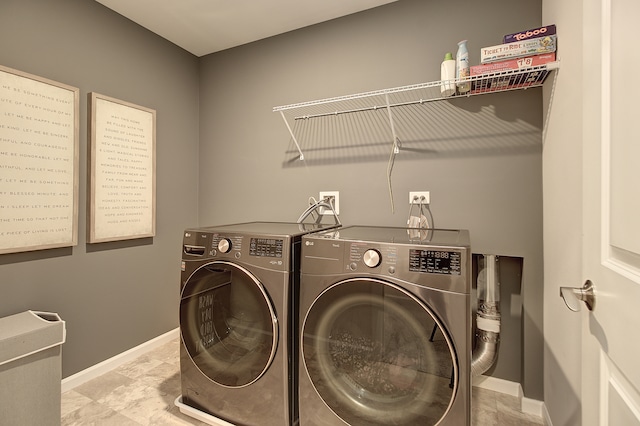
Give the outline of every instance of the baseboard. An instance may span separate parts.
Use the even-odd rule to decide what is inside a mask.
[[[99,376],[113,370],[118,367],[154,349],[179,337],[179,327],[159,336],[115,356],[90,367],[77,373],[63,379],[61,383],[61,390],[63,393]]]
[[[477,377],[473,378],[473,386],[498,392],[510,395],[522,399],[523,397],[523,392],[520,383],[482,375]]]
[[[543,415],[542,416],[544,420],[544,425],[549,426],[553,426],[553,422],[551,420],[550,415],[547,409],[545,404],[543,402],[542,411]]]
[[[544,404],[544,402],[524,397],[523,397],[521,401],[521,408],[522,412],[536,416],[542,418],[548,418],[548,413]],[[551,425],[551,422],[549,421],[546,425]]]
[[[522,388],[520,383],[513,382],[502,379],[482,375],[473,379],[473,386],[498,392],[516,397],[520,399],[522,412],[528,414],[543,418],[547,421],[546,425],[552,425],[544,402],[524,397]]]

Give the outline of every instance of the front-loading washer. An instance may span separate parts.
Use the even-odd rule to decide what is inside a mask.
[[[184,413],[200,419],[211,419],[239,425],[297,425],[297,301],[301,237],[308,233],[328,229],[330,225],[269,222],[250,222],[214,227],[188,229],[184,232],[179,316],[181,337],[180,358],[182,400],[176,403]]]
[[[302,243],[300,298],[301,345],[300,351],[299,400],[301,425],[405,425],[446,425],[461,426],[470,424],[471,374],[471,255],[468,231],[354,226],[303,236]]]

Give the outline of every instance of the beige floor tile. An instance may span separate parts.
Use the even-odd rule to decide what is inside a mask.
[[[173,402],[181,391],[179,361],[179,339],[176,339],[114,370],[64,393],[62,397],[62,426],[91,425],[108,426],[112,425],[125,426],[154,425],[165,426],[178,426],[203,425],[205,424],[180,412]],[[481,388],[472,388],[472,426],[540,426],[544,424],[543,419],[520,412],[520,402],[518,398]]]
[[[64,417],[73,412],[89,404],[94,401],[90,398],[75,391],[76,390],[72,390],[65,393],[61,401],[61,416]]]
[[[61,426],[83,426],[87,425],[106,426],[140,426],[140,424],[132,420],[112,409],[93,401],[88,404],[61,418]]]
[[[92,400],[97,401],[114,390],[119,387],[128,385],[134,382],[134,380],[128,377],[122,375],[114,371],[111,371],[95,379],[89,381],[78,386],[73,389],[77,392],[92,399]]]
[[[132,379],[136,380],[146,376],[149,371],[162,364],[162,361],[154,358],[148,354],[142,356],[137,359],[127,363],[121,366],[114,370],[116,372]]]

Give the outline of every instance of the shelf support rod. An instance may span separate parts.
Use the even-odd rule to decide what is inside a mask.
[[[388,94],[385,94],[386,105],[389,118],[392,136],[393,140],[392,147],[387,169],[387,180],[391,206],[392,213],[395,213],[395,208],[393,198],[393,193],[391,177],[396,155],[399,151],[398,137],[396,133],[394,124],[393,115],[391,111],[391,106],[389,100]]]
[[[393,150],[396,154],[399,152],[398,141],[397,135],[395,129],[393,117],[391,110],[392,105],[389,102],[389,100],[388,95],[385,95],[386,101],[386,106],[388,114],[393,141]]]
[[[304,160],[304,155],[297,140],[283,112],[284,111],[280,111],[281,116],[284,121],[287,128],[294,142],[299,153],[299,160]]]
[[[543,125],[542,140],[543,148],[546,141],[546,136],[551,114],[551,109],[553,102],[555,91],[556,83],[559,71],[556,71],[553,76],[551,90],[548,102],[546,117],[545,117]],[[557,65],[554,69],[558,69]],[[555,62],[554,65],[559,63]]]

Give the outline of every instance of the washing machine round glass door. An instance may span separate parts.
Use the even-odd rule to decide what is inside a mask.
[[[346,423],[354,425],[435,425],[450,409],[456,390],[458,369],[455,352],[445,329],[431,310],[415,296],[400,287],[380,280],[367,278],[342,281],[326,289],[312,304],[303,323],[302,351],[305,368],[316,391],[330,409]]]
[[[183,287],[180,306],[180,326],[183,342],[190,357],[199,370],[211,380],[220,385],[234,388],[247,386],[259,379],[266,371],[274,358],[278,339],[278,329],[275,311],[263,286],[256,277],[243,267],[230,263],[221,261],[206,264],[197,269],[188,279]]]

